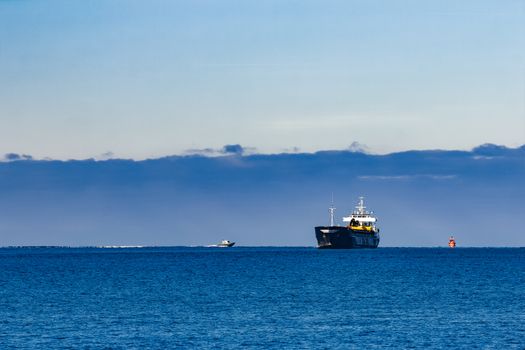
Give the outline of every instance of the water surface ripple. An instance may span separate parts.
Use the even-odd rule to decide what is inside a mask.
[[[66,248],[0,248],[0,348],[44,349],[83,348],[137,349],[142,348],[294,348],[303,349],[418,348],[525,349],[525,249],[442,249],[382,248],[370,250],[324,251],[308,248],[175,248],[128,249]]]

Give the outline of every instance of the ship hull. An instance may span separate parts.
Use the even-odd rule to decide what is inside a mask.
[[[367,231],[363,231],[353,230],[347,227],[335,226],[320,226],[315,227],[315,231],[319,249],[348,249],[371,248],[377,248],[379,243],[379,235],[376,233],[371,233]]]
[[[213,245],[209,245],[206,247],[213,248],[226,248],[233,247],[235,244],[235,242],[231,242],[226,244],[224,243],[222,243]]]

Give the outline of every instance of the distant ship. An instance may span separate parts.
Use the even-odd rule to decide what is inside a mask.
[[[228,247],[233,247],[235,244],[235,242],[232,242],[228,240],[223,240],[218,244],[214,245],[210,245],[207,247],[223,247],[221,248]]]
[[[449,245],[450,248],[454,248],[456,247],[456,243],[455,240],[453,236],[450,236],[448,245]]]
[[[377,248],[380,240],[379,233],[379,228],[375,225],[377,218],[373,216],[373,212],[369,212],[365,210],[364,201],[364,197],[359,197],[359,201],[355,211],[348,216],[343,218],[343,222],[348,223],[347,226],[334,225],[334,215],[335,209],[333,205],[329,208],[330,218],[330,226],[319,226],[315,227],[315,231],[318,244],[318,248],[325,249],[343,249],[366,248]]]

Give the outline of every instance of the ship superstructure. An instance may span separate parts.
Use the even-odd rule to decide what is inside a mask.
[[[222,240],[220,243],[212,245],[208,245],[207,247],[217,247],[224,248],[233,247],[235,244],[236,243],[228,240]]]
[[[345,226],[334,225],[334,216],[335,208],[333,205],[329,208],[330,218],[330,226],[321,226],[315,227],[316,236],[319,248],[345,249],[358,248],[376,248],[380,242],[379,229],[376,225],[377,219],[372,212],[367,211],[364,202],[364,197],[359,197],[359,200],[353,212],[348,216],[343,217],[343,222],[348,224]]]

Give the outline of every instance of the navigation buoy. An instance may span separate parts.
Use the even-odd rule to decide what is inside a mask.
[[[454,248],[456,247],[456,243],[455,240],[453,236],[450,236],[448,245],[449,245],[450,248]]]

